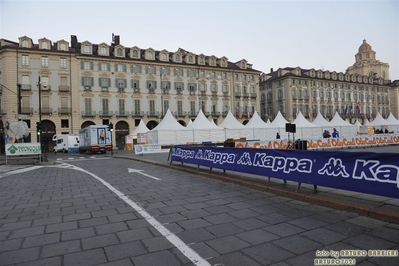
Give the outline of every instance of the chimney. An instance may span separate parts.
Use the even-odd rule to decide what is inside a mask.
[[[76,48],[78,41],[76,35],[71,35],[71,46],[72,48]]]
[[[273,72],[273,68],[271,68],[270,70],[271,74]]]

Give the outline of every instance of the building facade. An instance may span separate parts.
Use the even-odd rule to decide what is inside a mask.
[[[121,45],[119,36],[113,36],[111,44],[104,43],[94,44],[89,41],[79,42],[76,36],[72,35],[70,42],[61,39],[55,42],[45,38],[39,39],[37,44],[27,36],[20,37],[18,41],[0,40],[0,81],[2,93],[0,102],[1,106],[0,135],[8,134],[6,125],[19,120],[17,115],[26,122],[30,128],[30,136],[27,141],[37,142],[35,123],[42,120],[42,141],[48,150],[52,150],[52,138],[53,134],[70,133],[77,134],[80,129],[88,125],[113,123],[115,131],[114,146],[123,149],[125,136],[134,130],[142,118],[149,129],[154,128],[160,121],[168,108],[182,125],[187,125],[190,119],[195,119],[200,108],[208,118],[219,124],[230,110],[243,123],[250,118],[254,111],[259,109],[259,77],[260,71],[256,70],[244,59],[237,62],[230,62],[226,56],[220,57],[192,53],[180,48],[175,53],[165,50],[157,51],[151,48],[128,47]],[[4,152],[4,141],[1,147]]]
[[[299,111],[312,122],[319,112],[326,118],[331,119],[336,111],[341,117],[346,118],[352,123],[358,118],[362,123],[366,118],[372,121],[378,112],[385,118],[392,112],[397,118],[399,113],[398,100],[398,81],[388,81],[389,65],[375,60],[376,53],[371,50],[371,46],[364,40],[359,49],[354,66],[348,68],[346,73],[324,70],[307,69],[287,67],[278,69],[267,74],[262,74],[260,78],[260,107],[261,117],[265,120],[274,118],[279,110],[288,121],[294,121]]]

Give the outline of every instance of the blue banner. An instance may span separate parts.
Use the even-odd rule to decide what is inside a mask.
[[[262,149],[205,147],[175,146],[172,150],[171,160],[209,167],[241,172],[311,184],[390,197],[399,198],[399,155],[395,153],[346,152],[336,151],[279,150],[275,149]]]

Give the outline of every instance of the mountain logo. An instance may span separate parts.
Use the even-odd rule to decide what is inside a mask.
[[[8,149],[8,150],[11,154],[15,154],[18,149],[18,148],[13,145],[11,145]]]

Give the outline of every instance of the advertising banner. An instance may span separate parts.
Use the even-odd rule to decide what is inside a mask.
[[[147,133],[137,133],[137,144],[147,144]]]
[[[41,153],[40,143],[12,143],[10,144],[6,144],[5,149],[7,157],[8,156],[30,155],[40,155]]]
[[[397,153],[344,152],[340,151],[318,151],[296,150],[264,149],[243,148],[239,149],[235,148],[201,147],[175,146],[172,151],[171,160],[209,167],[222,169],[294,181],[304,183],[383,196],[399,198],[399,161]]]
[[[162,149],[162,147],[161,145],[153,144],[149,144],[147,145],[134,145],[135,153],[136,154],[154,153],[170,152],[169,151],[171,150],[167,149]]]

